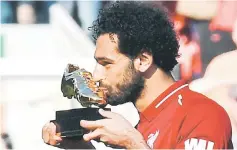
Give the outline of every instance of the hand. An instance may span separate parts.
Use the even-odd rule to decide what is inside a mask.
[[[59,133],[56,134],[56,126],[55,124],[51,122],[52,123],[49,123],[45,124],[42,130],[42,138],[46,144],[49,144],[54,146],[58,144],[58,143],[62,141],[62,138],[61,138]]]
[[[99,113],[103,116],[107,118],[95,121],[88,121],[82,120],[80,123],[81,126],[87,129],[93,131],[83,136],[84,140],[87,141],[94,139],[98,139],[103,142],[109,144],[127,148],[133,148],[137,147],[136,143],[144,143],[144,141],[142,135],[124,118],[120,115],[109,111],[105,111],[101,109],[100,108]]]
[[[56,125],[53,123],[48,123],[43,127],[42,132],[42,138],[46,144],[48,144],[59,148],[68,149],[94,149],[94,147],[90,142],[86,142],[83,140],[81,140],[70,138],[69,139],[65,138],[62,139],[60,136],[60,133],[56,133]]]

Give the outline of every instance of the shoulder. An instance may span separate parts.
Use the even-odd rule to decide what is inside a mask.
[[[207,119],[211,120],[211,123],[223,121],[225,120],[228,124],[230,122],[229,117],[227,113],[223,107],[218,104],[213,100],[197,92],[193,91],[188,88],[182,93],[182,100],[183,106],[182,104],[181,110],[184,114],[185,115],[190,115],[195,116],[196,120],[203,120]]]
[[[214,147],[216,148],[220,148],[227,147],[227,143],[230,141],[232,132],[232,128],[231,126],[230,119],[226,111],[222,107],[212,100],[201,94],[190,90],[190,91],[185,94],[183,94],[183,104],[180,108],[178,112],[179,113],[181,114],[179,119],[177,123],[175,124],[179,126],[179,134],[183,137],[183,141],[185,141],[189,143],[189,139],[196,138],[194,139],[200,140],[201,139],[207,141],[211,141],[214,143]]]
[[[182,116],[180,121],[182,121],[183,130],[187,131],[187,132],[192,130],[200,126],[201,131],[199,132],[207,132],[207,131],[213,134],[219,134],[225,133],[230,134],[231,132],[231,124],[230,119],[227,113],[224,108],[211,99],[199,93],[189,90],[191,89],[185,89],[189,91],[183,92],[182,100],[183,105],[180,108],[179,112]]]

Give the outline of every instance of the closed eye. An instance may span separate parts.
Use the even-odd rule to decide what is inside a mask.
[[[105,67],[112,64],[111,62],[97,62],[103,66],[105,66]]]
[[[108,58],[104,57],[95,57],[96,61],[103,66],[106,66],[114,63],[114,61]]]

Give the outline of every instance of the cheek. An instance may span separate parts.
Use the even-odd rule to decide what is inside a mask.
[[[112,72],[108,75],[107,80],[107,82],[111,84],[111,85],[115,85],[119,83],[120,82],[121,82],[123,75],[122,76],[121,72]]]
[[[118,89],[117,88],[117,85],[122,83],[123,81],[123,70],[117,70],[113,69],[115,70],[110,70],[107,72],[107,76],[104,82],[107,86],[109,86],[114,90]]]

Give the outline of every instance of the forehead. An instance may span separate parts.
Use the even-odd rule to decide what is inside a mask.
[[[118,39],[116,35],[102,34],[104,35],[99,36],[99,37],[96,42],[96,45],[95,58],[104,57],[112,59],[116,59],[115,58],[122,55],[119,51],[118,46]]]

